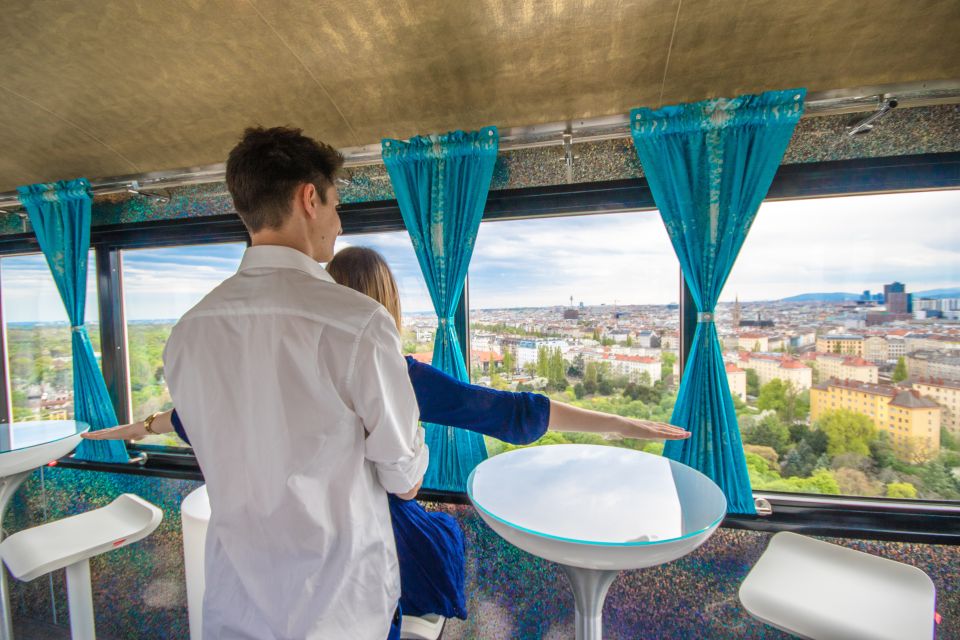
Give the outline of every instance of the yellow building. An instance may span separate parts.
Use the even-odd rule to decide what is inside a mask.
[[[768,383],[774,379],[779,379],[791,383],[796,391],[802,391],[810,388],[812,384],[812,369],[795,358],[781,354],[771,354],[747,352],[741,352],[739,366],[744,369],[752,369],[756,372],[760,386]]]
[[[741,333],[737,335],[737,341],[738,349],[748,351],[766,352],[770,350],[769,338],[767,335],[759,333]]]
[[[936,402],[941,408],[941,425],[956,436],[960,436],[960,381],[935,378],[921,378],[912,383],[912,387],[922,395]]]
[[[746,403],[746,372],[733,363],[727,362],[725,368],[729,386],[732,395],[737,397]]]
[[[816,343],[816,351],[824,353],[836,353],[850,355],[863,356],[864,346],[864,336],[844,334],[829,334],[818,337]]]
[[[930,459],[938,454],[940,445],[941,408],[937,403],[921,395],[917,390],[891,386],[850,381],[832,380],[823,384],[815,385],[810,391],[810,417],[813,422],[829,411],[844,409],[869,417],[880,431],[887,432],[897,457],[909,462],[916,462]]]
[[[835,378],[841,380],[851,380],[874,384],[878,382],[878,366],[860,357],[829,353],[818,353],[813,355],[813,361],[817,368],[820,382]],[[808,360],[808,356],[804,356],[804,360]]]

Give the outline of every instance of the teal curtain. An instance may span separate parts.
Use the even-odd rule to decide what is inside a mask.
[[[726,494],[729,512],[752,515],[755,511],[738,426],[713,317],[715,305],[785,152],[803,110],[804,88],[665,107],[656,111],[644,108],[631,111],[631,130],[638,156],[697,308],[698,321],[671,422],[692,432],[688,440],[667,442],[663,454],[699,470],[715,481]]]
[[[459,131],[404,141],[386,139],[382,140],[382,154],[408,231],[438,318],[432,365],[463,381],[469,381],[468,373],[455,328],[454,314],[461,296],[496,161],[499,137],[496,127],[488,127],[476,132]],[[440,425],[425,424],[427,443],[430,449],[430,465],[424,479],[424,488],[464,492],[466,480],[473,468],[487,456],[482,434]]]
[[[19,194],[66,309],[71,324],[75,419],[90,424],[93,430],[117,425],[117,419],[84,322],[91,215],[90,182],[82,178],[77,180],[18,187]],[[77,448],[75,457],[84,460],[125,463],[129,459],[123,441],[84,441]]]

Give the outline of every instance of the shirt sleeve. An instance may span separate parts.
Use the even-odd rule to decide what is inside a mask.
[[[528,444],[542,437],[549,427],[550,401],[545,395],[524,392],[518,393],[497,390],[463,382],[431,366],[419,362],[408,356],[407,361],[408,371],[420,411],[420,419],[431,423],[462,428],[488,435],[512,444]]]
[[[418,424],[418,410],[416,400],[401,352],[400,338],[393,320],[384,309],[378,308],[359,337],[353,368],[347,379],[347,388],[350,392],[354,410],[361,419],[366,430],[365,455],[375,466],[381,484],[388,493],[407,493],[422,479],[429,461],[428,449],[424,441],[424,431]]]
[[[175,408],[171,415],[171,421],[175,431],[180,438],[187,444],[190,445],[190,441],[185,431],[179,416]]]

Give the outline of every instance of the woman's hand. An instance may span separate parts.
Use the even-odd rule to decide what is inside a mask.
[[[145,437],[147,434],[143,421],[140,421],[132,423],[95,431],[89,431],[81,434],[82,438],[93,440],[136,440]]]
[[[161,413],[157,413],[151,425],[152,434],[146,430],[145,421],[140,421],[115,427],[89,432],[82,434],[83,438],[95,440],[136,440],[151,435],[158,435],[174,431],[172,420],[172,410],[168,410]]]
[[[688,438],[691,433],[683,429],[664,423],[625,417],[613,414],[598,412],[551,400],[550,406],[549,429],[559,431],[571,431],[618,434],[623,438],[640,439],[680,440]]]
[[[616,431],[622,438],[643,439],[680,440],[688,438],[691,434],[690,432],[678,427],[669,424],[622,417],[622,424]]]

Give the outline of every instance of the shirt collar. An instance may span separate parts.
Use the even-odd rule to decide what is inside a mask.
[[[293,248],[276,245],[260,245],[248,247],[245,251],[238,271],[242,272],[249,269],[266,268],[283,268],[299,270],[319,279],[327,281],[334,282],[332,278],[320,264],[307,255]]]

